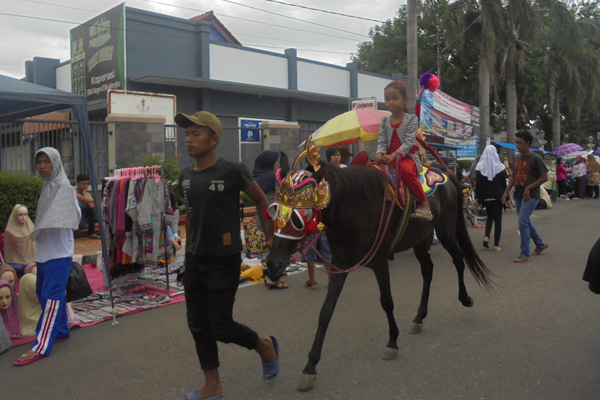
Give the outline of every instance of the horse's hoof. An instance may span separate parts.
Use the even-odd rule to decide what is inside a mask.
[[[420,334],[422,330],[424,324],[420,323],[413,322],[410,327],[408,332],[410,333],[408,334]]]
[[[310,374],[302,373],[299,380],[297,388],[297,390],[302,391],[306,391],[310,390],[314,387],[316,380],[316,374]]]
[[[398,349],[390,348],[391,347],[386,347],[384,350],[384,351],[381,356],[381,359],[386,360],[393,360],[397,358],[398,353]]]
[[[474,300],[469,296],[466,302],[463,303],[463,307],[464,306],[468,308],[472,307],[474,304]]]

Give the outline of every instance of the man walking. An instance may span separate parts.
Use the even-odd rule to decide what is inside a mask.
[[[518,215],[518,222],[521,241],[520,250],[520,255],[513,261],[517,263],[525,263],[531,261],[530,251],[530,240],[531,238],[536,246],[534,251],[531,254],[538,255],[550,246],[543,240],[531,222],[531,216],[537,205],[540,199],[540,187],[548,178],[547,169],[544,163],[540,157],[532,152],[530,148],[533,138],[530,132],[522,130],[515,134],[515,144],[520,155],[516,157],[511,178],[502,198],[504,204],[512,187],[515,187],[514,199]]]
[[[84,223],[86,220],[88,229],[88,237],[92,239],[100,239],[100,237],[95,234],[96,218],[96,213],[94,201],[92,195],[89,190],[89,177],[85,174],[79,174],[76,178],[76,188],[75,186],[76,195],[82,214],[81,222],[79,228],[79,229],[83,229],[87,226]]]
[[[184,400],[217,399],[225,394],[220,380],[217,341],[236,344],[256,351],[262,360],[263,380],[267,383],[273,382],[279,374],[279,344],[274,336],[260,338],[255,331],[233,320],[233,306],[239,281],[242,245],[240,235],[239,205],[240,191],[244,191],[255,203],[269,246],[273,236],[273,223],[265,218],[265,211],[268,205],[267,198],[252,177],[248,168],[242,164],[228,161],[218,156],[215,149],[223,133],[222,122],[214,115],[204,110],[191,115],[179,113],[175,116],[175,122],[185,129],[187,152],[195,161],[193,165],[183,169],[179,178],[180,187],[187,204],[185,269],[184,280],[188,325],[194,339],[197,353],[205,379],[204,385],[180,398]]]

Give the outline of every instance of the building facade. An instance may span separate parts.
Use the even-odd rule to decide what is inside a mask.
[[[244,47],[226,30],[214,16],[183,19],[132,8],[125,6],[125,45],[123,50],[125,59],[125,90],[175,95],[178,112],[192,113],[199,110],[211,111],[223,121],[224,134],[219,145],[219,153],[227,159],[243,161],[252,169],[254,157],[264,146],[263,138],[251,135],[254,140],[247,141],[243,131],[244,123],[254,127],[257,121],[268,120],[295,122],[299,125],[298,144],[330,118],[348,110],[350,99],[376,97],[382,105],[384,87],[393,78],[359,71],[354,63],[340,66],[299,58],[295,49],[289,48],[282,54]],[[26,62],[26,80],[72,92],[71,61],[60,63],[56,60],[41,58]],[[108,107],[107,100],[103,97],[89,102],[90,121],[106,121]],[[185,138],[180,129],[177,139],[181,166],[191,162],[185,151]],[[399,74],[394,79],[404,79],[403,75]]]

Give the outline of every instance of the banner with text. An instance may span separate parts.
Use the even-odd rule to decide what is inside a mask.
[[[86,96],[88,101],[106,98],[108,89],[126,89],[125,62],[125,2],[90,20],[85,23],[74,28],[70,32],[71,46],[71,68],[72,92]]]
[[[438,89],[433,93],[428,90],[424,90],[421,99],[421,123],[424,127],[425,132],[434,135],[456,140],[465,140],[475,136],[474,127],[479,125],[479,109],[475,107],[455,99]]]
[[[458,147],[457,154],[457,159],[468,158],[476,158],[478,155],[478,137],[475,136],[465,140],[457,140],[449,139],[444,142],[447,144]]]

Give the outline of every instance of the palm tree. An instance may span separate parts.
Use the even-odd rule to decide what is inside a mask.
[[[501,33],[502,7],[501,0],[459,0],[448,7],[444,20],[445,29],[449,36],[448,41],[460,41],[464,43],[468,37],[476,37],[479,44],[479,107],[480,115],[479,146],[481,150],[490,134],[490,107],[491,87],[495,88],[496,80],[495,68],[496,56],[496,45],[500,41]]]
[[[539,22],[538,15],[535,11],[531,0],[509,0],[505,2],[503,22],[505,21],[504,29],[505,46],[501,47],[501,55],[500,72],[505,81],[506,97],[505,103],[506,111],[506,123],[507,141],[513,143],[517,126],[517,75],[519,68],[523,63],[526,49],[534,39]]]
[[[547,26],[543,33],[541,43],[544,47],[545,51],[542,61],[542,70],[547,83],[547,89],[552,120],[552,148],[557,147],[560,143],[561,113],[561,98],[565,100],[569,111],[575,118],[579,118],[581,109],[584,105],[586,93],[592,101],[595,93],[598,99],[599,82],[596,78],[600,72],[600,60],[597,55],[589,52],[586,46],[574,45],[583,41],[582,29],[586,28],[586,23],[582,21],[577,22],[567,8],[560,6],[552,8],[548,7],[540,10],[544,16],[552,16],[552,26]],[[591,108],[594,104],[588,104]]]

